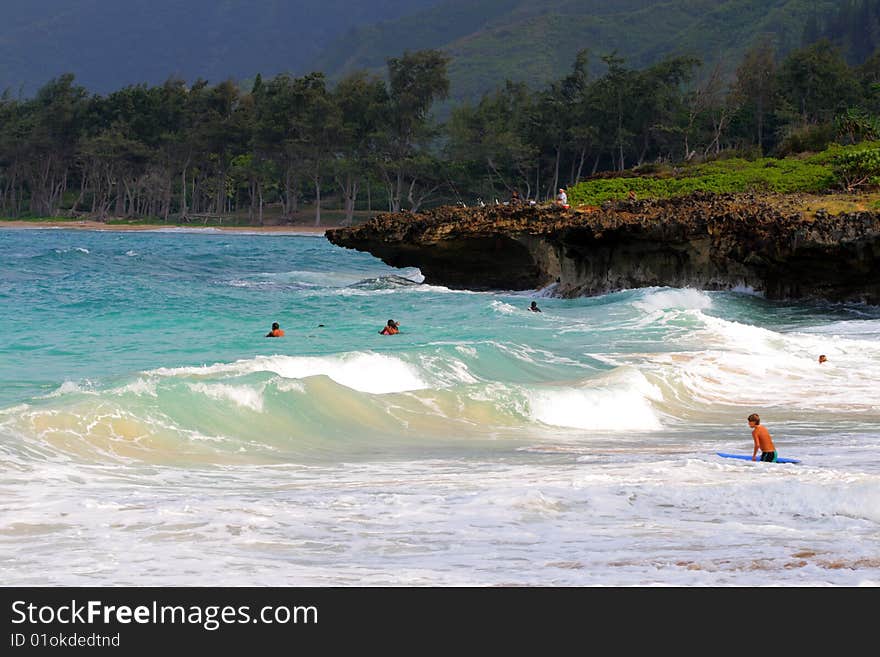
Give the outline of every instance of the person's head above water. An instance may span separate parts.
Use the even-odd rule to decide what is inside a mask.
[[[280,328],[280,326],[278,322],[274,322],[272,325],[272,330],[276,330]]]
[[[820,364],[826,362],[827,360],[827,359],[826,355],[823,354],[819,356],[818,361]]]
[[[536,301],[531,301],[530,307],[535,308],[537,307],[537,305]]]
[[[386,324],[379,332],[380,334],[387,335],[393,335],[399,333],[399,323],[392,319],[389,319]]]

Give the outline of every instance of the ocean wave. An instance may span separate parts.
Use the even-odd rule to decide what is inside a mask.
[[[663,399],[660,389],[652,384],[637,370],[627,369],[614,372],[598,379],[585,381],[579,387],[563,386],[527,391],[529,415],[535,420],[546,424],[598,432],[656,431],[664,428],[653,403]]]
[[[262,372],[270,372],[289,379],[300,379],[324,374],[341,385],[363,392],[378,394],[426,388],[430,385],[422,379],[417,368],[396,357],[368,352],[350,352],[334,356],[261,356],[232,363],[221,363],[197,367],[160,368],[147,373],[159,376],[186,376],[209,377],[219,375],[238,375]]]
[[[832,410],[875,413],[880,409],[876,393],[877,382],[880,378],[880,342],[801,332],[785,333],[713,317],[704,316],[703,327],[690,337],[701,348],[690,351],[674,351],[643,356],[644,367],[669,384],[683,405],[714,408],[720,406],[750,408],[784,407],[809,411]],[[818,354],[826,354],[829,362],[819,365]],[[634,355],[619,360],[631,363]]]
[[[649,312],[662,311],[674,309],[685,310],[704,310],[712,306],[712,299],[707,293],[699,290],[686,288],[682,289],[661,288],[642,292],[642,297],[632,302],[633,306]]]

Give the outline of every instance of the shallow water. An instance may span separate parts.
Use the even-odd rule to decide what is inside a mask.
[[[880,308],[861,305],[769,302],[747,291],[720,293],[656,287],[570,301],[523,293],[477,293],[424,285],[417,269],[393,269],[368,255],[334,247],[320,237],[192,232],[93,232],[70,230],[0,230],[0,578],[9,585],[784,585],[877,586],[880,571]],[[799,466],[718,459],[715,451],[752,453],[746,417],[760,412],[782,456],[801,459]],[[398,336],[378,335],[388,317],[402,322]],[[284,339],[263,338],[274,320],[287,331]],[[535,298],[543,313],[525,311]]]

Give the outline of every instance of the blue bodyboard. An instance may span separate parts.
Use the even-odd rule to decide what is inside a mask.
[[[753,459],[750,455],[740,454],[736,454],[720,453],[720,452],[716,454],[721,457],[738,459],[750,461]],[[800,463],[799,460],[784,458],[779,458],[774,462],[779,463]],[[756,461],[760,461],[760,454],[756,459]]]

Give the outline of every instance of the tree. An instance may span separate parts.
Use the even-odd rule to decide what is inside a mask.
[[[415,52],[406,52],[401,58],[391,58],[387,60],[389,82],[389,100],[388,111],[385,117],[384,153],[379,162],[382,173],[388,187],[392,211],[399,211],[405,182],[408,174],[408,165],[418,147],[430,138],[429,112],[435,100],[445,99],[449,91],[449,81],[447,71],[449,56],[435,50],[424,50]]]
[[[23,108],[28,126],[27,142],[29,146],[24,172],[30,194],[30,210],[33,214],[49,216],[54,215],[67,188],[76,153],[76,147],[82,131],[86,107],[86,89],[74,84],[73,74],[66,74],[51,81],[39,90],[34,100],[28,102]]]
[[[727,101],[721,62],[718,62],[703,82],[686,94],[684,101],[687,119],[682,130],[684,141],[684,161],[690,160],[696,155],[698,144],[690,142],[692,138],[698,138],[706,141],[703,151],[704,156],[712,152],[718,154],[720,150],[722,135],[726,128],[730,117],[729,106]]]
[[[487,186],[477,192],[491,199],[497,194],[496,185],[509,194],[515,189],[523,194],[524,198],[531,198],[532,185],[539,166],[538,160],[539,148],[532,138],[536,102],[525,84],[508,81],[502,89],[484,96],[476,107],[464,105],[454,110],[448,126],[449,140],[446,151],[448,158],[454,161],[472,163],[472,167],[463,172],[469,181],[478,176],[477,170],[485,170]],[[538,190],[536,185],[534,192],[537,197]]]
[[[839,50],[826,40],[822,40],[809,47],[793,52],[781,64],[777,77],[779,93],[791,112],[798,116],[802,124],[814,124],[830,121],[838,111],[851,105],[856,101],[859,95],[858,85],[853,73],[843,58]]]
[[[732,101],[737,110],[746,117],[746,124],[751,126],[758,148],[764,149],[767,117],[773,108],[777,92],[776,60],[774,47],[770,39],[764,39],[747,51],[737,70],[731,92]]]
[[[643,164],[652,145],[656,145],[664,135],[671,135],[680,132],[676,128],[676,118],[684,112],[683,95],[681,85],[691,79],[694,68],[700,65],[700,61],[692,57],[673,57],[665,60],[649,68],[639,72],[634,77],[634,84],[627,102],[631,107],[634,115],[633,132],[640,133],[641,144],[638,151],[637,165]]]
[[[560,183],[560,167],[564,151],[569,148],[575,126],[576,109],[579,105],[588,83],[589,54],[587,50],[580,50],[577,55],[571,73],[559,81],[554,81],[543,91],[538,93],[535,112],[540,129],[535,136],[542,145],[542,152],[546,150],[552,153],[552,177],[547,187],[546,198],[553,198]]]
[[[383,114],[387,111],[388,95],[383,81],[364,72],[357,72],[342,80],[336,87],[332,96],[340,120],[339,137],[334,162],[334,177],[342,192],[344,204],[345,220],[350,226],[353,222],[354,210],[362,178],[368,175],[372,157],[375,152]]]
[[[6,91],[0,98],[0,212],[5,216],[20,216],[25,196],[24,181],[24,166],[26,161],[28,146],[27,134],[28,129],[24,119],[23,104],[12,98]]]

